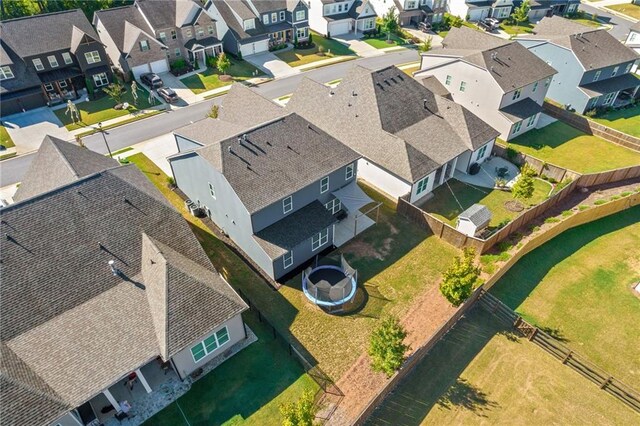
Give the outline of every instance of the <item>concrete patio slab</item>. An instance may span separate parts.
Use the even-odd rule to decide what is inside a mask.
[[[279,78],[291,76],[300,73],[300,70],[292,67],[269,51],[264,53],[258,54],[245,57],[244,60],[245,60],[263,71],[274,78]]]
[[[517,177],[520,173],[519,169],[515,165],[500,157],[493,157],[481,164],[481,169],[476,175],[472,175],[456,171],[454,175],[455,178],[461,181],[473,185],[488,188],[494,188],[497,175],[497,170],[503,168],[507,170],[504,179],[507,180],[507,187],[512,187],[515,182]]]
[[[38,149],[43,139],[47,134],[65,140],[69,140],[73,139],[73,135],[66,129],[51,109],[47,107],[44,107],[5,117],[2,120],[8,132],[15,144],[18,155],[34,151]]]

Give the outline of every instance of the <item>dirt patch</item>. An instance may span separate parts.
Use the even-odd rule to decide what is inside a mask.
[[[357,240],[349,243],[343,250],[346,254],[347,253],[353,254],[356,258],[363,257],[374,258],[380,260],[384,260],[384,255],[374,248],[372,245],[361,240]]]
[[[232,81],[232,76],[230,75],[226,75],[226,74],[224,75],[219,75],[219,80],[223,82],[227,82]]]
[[[524,210],[524,206],[519,202],[514,200],[511,200],[504,203],[504,207],[509,211],[516,212],[520,212]]]

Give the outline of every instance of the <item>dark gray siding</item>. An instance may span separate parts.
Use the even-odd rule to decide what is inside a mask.
[[[284,267],[283,258],[281,257],[273,261],[274,278],[277,279],[290,272],[322,251],[333,244],[333,226],[328,227],[328,242],[314,251],[312,249],[312,239],[310,238],[301,243],[292,250],[293,254],[293,264],[285,270]]]
[[[308,14],[308,9],[304,3],[300,1],[293,12],[286,11],[286,18],[288,22],[296,24],[306,23],[307,22],[309,17]],[[305,13],[305,19],[302,21],[296,21],[295,18],[296,12],[303,10]]]
[[[611,66],[598,69],[589,70],[585,72],[581,81],[580,80],[580,85],[592,83],[597,71],[601,71],[601,75],[597,81],[602,81],[607,79],[612,78],[612,73],[615,67],[616,66]],[[619,76],[623,74],[628,64],[633,62],[626,62],[618,65],[619,68],[616,76]]]

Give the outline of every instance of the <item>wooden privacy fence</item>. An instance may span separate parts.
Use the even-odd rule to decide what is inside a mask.
[[[570,349],[544,331],[529,323],[494,296],[482,289],[477,300],[478,305],[493,315],[502,322],[514,328],[517,332],[549,353],[560,361],[597,385],[602,389],[640,413],[640,393],[616,378],[578,353]]]

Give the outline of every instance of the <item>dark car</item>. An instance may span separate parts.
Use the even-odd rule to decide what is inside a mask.
[[[173,89],[169,88],[164,88],[164,87],[157,90],[158,95],[162,97],[167,103],[173,103],[179,100],[179,96],[177,94]]]
[[[484,18],[484,19],[478,22],[478,26],[488,32],[491,32],[499,28],[499,26],[500,22],[495,18]]]
[[[149,87],[153,89],[155,89],[163,86],[163,82],[162,80],[157,74],[153,73],[145,73],[147,74],[142,74],[140,77],[141,81]]]

